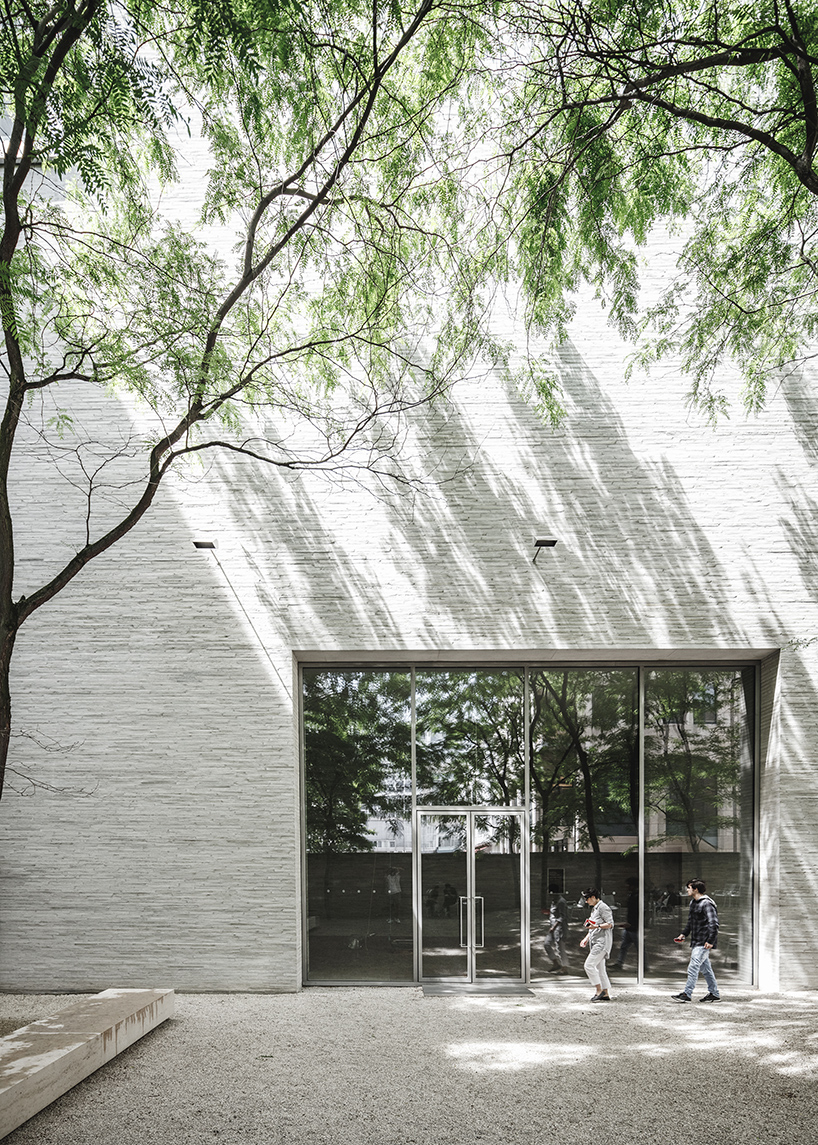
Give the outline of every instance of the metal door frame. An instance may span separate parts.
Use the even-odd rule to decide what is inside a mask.
[[[529,868],[529,816],[524,806],[417,806],[414,813],[413,828],[413,893],[415,980],[419,983],[447,982],[475,986],[484,980],[477,976],[476,918],[475,897],[475,865],[476,859],[474,822],[477,815],[513,816],[518,819],[520,831],[519,874],[520,886],[520,922],[521,974],[519,978],[502,978],[503,985],[528,985],[530,981],[530,891]],[[462,933],[463,901],[468,900],[466,943],[467,970],[465,975],[443,977],[422,975],[423,906],[421,830],[421,818],[425,815],[465,816],[466,822],[466,895],[459,898],[458,913]]]

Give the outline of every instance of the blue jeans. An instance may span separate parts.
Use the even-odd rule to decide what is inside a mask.
[[[719,990],[710,961],[710,950],[702,945],[697,945],[692,948],[688,970],[688,975],[684,993],[691,997],[700,973],[704,976],[709,992],[716,997],[720,997]]]

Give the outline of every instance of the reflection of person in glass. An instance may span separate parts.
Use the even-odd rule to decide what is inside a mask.
[[[720,1002],[720,993],[710,962],[710,950],[717,946],[719,920],[715,903],[706,893],[706,883],[700,879],[691,879],[687,885],[687,892],[691,899],[687,926],[674,941],[680,944],[689,935],[691,939],[691,953],[685,990],[672,996],[675,1002],[692,1002],[692,993],[700,972],[704,976],[709,992],[698,1001],[703,1002]]]
[[[601,900],[599,892],[596,888],[590,888],[582,893],[586,903],[591,908],[591,912],[585,923],[587,931],[579,946],[590,949],[584,965],[585,972],[596,991],[591,1002],[608,1002],[612,1000],[609,995],[610,983],[604,961],[609,957],[613,942],[613,915],[610,907]]]
[[[565,942],[567,931],[567,904],[558,883],[550,883],[549,888],[551,899],[549,913],[549,929],[545,936],[544,945],[545,953],[550,957],[552,964],[549,972],[558,973],[567,973],[565,962]]]
[[[437,911],[437,907],[440,891],[439,884],[436,884],[427,890],[424,897],[424,904],[427,914],[431,917],[436,917]]]
[[[676,891],[673,883],[668,883],[665,891],[661,896],[657,905],[657,911],[664,913],[671,913],[680,905],[681,899],[679,895]]]
[[[386,882],[388,905],[389,920],[400,923],[401,894],[402,896],[400,871],[394,865],[388,872],[386,876]]]
[[[456,888],[451,883],[445,883],[443,891],[443,912],[446,918],[449,918],[452,910],[458,900],[458,896]]]
[[[629,877],[626,881],[629,889],[629,893],[626,905],[626,916],[623,926],[623,934],[617,959],[612,965],[621,971],[624,967],[624,963],[627,953],[632,945],[638,953],[639,903],[639,879],[635,877]]]

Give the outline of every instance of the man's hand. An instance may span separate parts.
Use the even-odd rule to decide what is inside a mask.
[[[708,950],[713,948],[713,944],[707,943],[707,941],[704,945],[705,949],[709,949]]]

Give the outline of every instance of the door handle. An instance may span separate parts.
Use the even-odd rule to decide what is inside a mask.
[[[459,918],[460,928],[460,948],[466,948],[468,944],[466,939],[464,941],[464,907],[468,900],[466,896],[461,896],[460,899]]]
[[[475,949],[484,949],[484,900],[483,896],[475,896]],[[479,920],[479,939],[477,930]],[[479,914],[477,906],[479,902]]]

